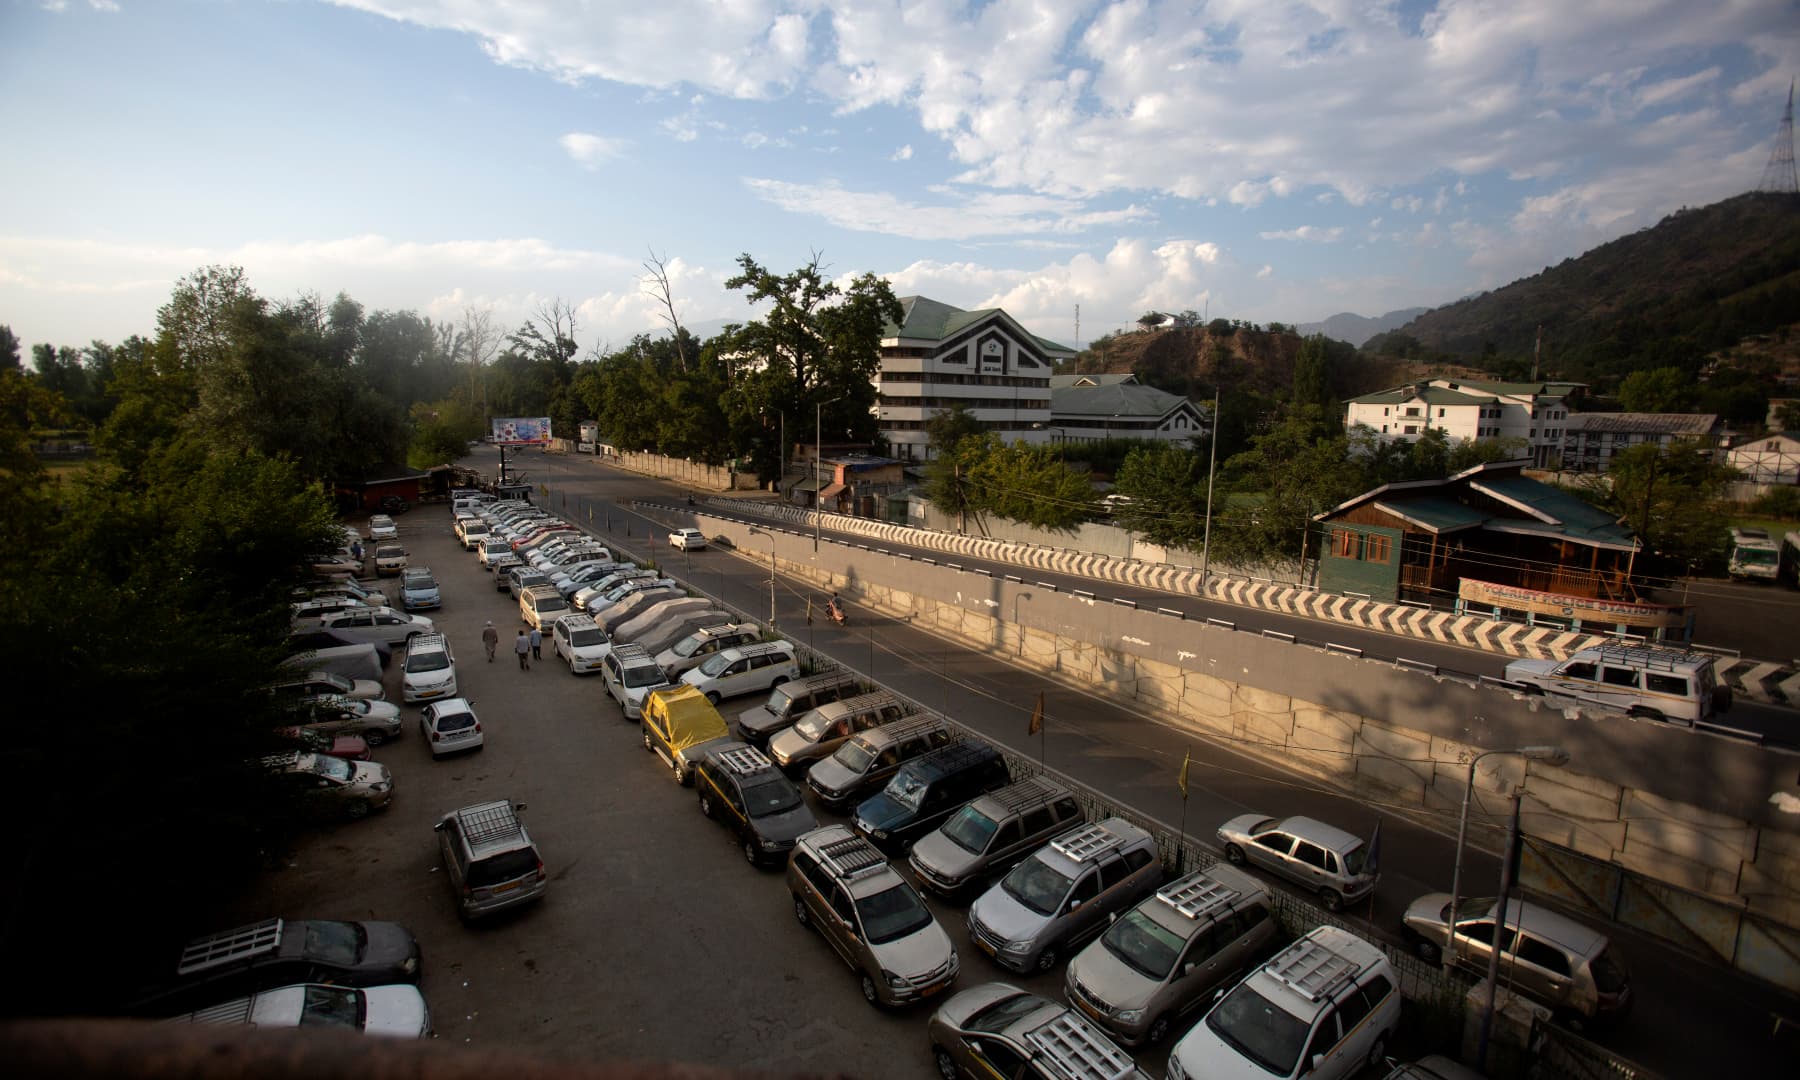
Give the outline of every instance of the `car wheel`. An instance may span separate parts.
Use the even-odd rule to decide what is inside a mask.
[[[708,691],[705,695],[709,703],[716,707],[722,699],[720,694],[716,691]]]
[[[1367,1067],[1373,1074],[1387,1067],[1385,1049],[1388,1036],[1386,1032],[1377,1035],[1367,1058]]]
[[[647,726],[641,725],[643,746],[647,752],[653,752],[654,748],[652,740]]]
[[[350,820],[360,820],[369,814],[370,808],[367,802],[359,800],[349,804],[345,810]]]
[[[742,851],[747,863],[754,867],[760,865],[761,861],[759,848],[754,841],[747,839],[742,842]]]
[[[771,689],[778,687],[790,680],[785,676],[781,676],[774,679],[771,685]]]
[[[1442,949],[1433,942],[1420,938],[1415,942],[1414,951],[1419,958],[1427,963],[1434,964],[1440,963],[1442,958]]]
[[[698,800],[700,812],[706,817],[710,819],[715,817],[715,812],[710,795],[706,791],[702,790],[699,796]]]
[[[1667,720],[1661,711],[1654,708],[1643,706],[1634,706],[1627,712],[1630,716],[1662,722]]]
[[[943,1080],[959,1080],[960,1073],[953,1058],[944,1048],[933,1046],[933,1052],[934,1060],[939,1077]]]
[[[796,894],[792,898],[794,912],[797,922],[804,927],[810,927],[810,916],[804,900]]]
[[[684,767],[677,761],[672,767],[672,774],[675,781],[680,785],[687,786],[690,782]]]
[[[1227,861],[1232,864],[1240,866],[1244,864],[1246,860],[1244,851],[1237,844],[1226,844],[1224,851]]]
[[[1056,967],[1059,957],[1056,949],[1052,947],[1044,950],[1036,960],[1036,969],[1040,972],[1050,972]]]
[[[386,741],[386,735],[382,732],[378,730],[368,730],[363,733],[364,741],[372,748],[378,747]]]
[[[1334,913],[1342,911],[1343,906],[1343,897],[1337,890],[1330,888],[1320,889],[1319,896],[1322,904],[1329,911]]]
[[[1171,1025],[1169,1017],[1165,1014],[1155,1018],[1146,1030],[1146,1045],[1154,1045],[1163,1041],[1168,1035]]]
[[[878,993],[878,988],[873,978],[865,973],[860,978],[861,991],[866,1001],[871,1005],[879,1008],[881,1004]]]

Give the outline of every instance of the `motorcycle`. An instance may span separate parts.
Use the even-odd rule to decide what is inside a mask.
[[[835,598],[828,602],[825,609],[828,616],[834,624],[841,627],[847,625],[847,615],[842,607]]]

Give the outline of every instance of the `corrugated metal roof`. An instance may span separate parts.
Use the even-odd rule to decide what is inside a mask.
[[[1179,407],[1186,399],[1153,387],[1132,383],[1115,383],[1108,385],[1085,387],[1052,387],[1051,410],[1054,415],[1160,417]]]
[[[1435,534],[1444,534],[1480,526],[1487,520],[1486,515],[1451,498],[1434,496],[1425,496],[1412,499],[1378,500],[1374,505],[1379,509]]]
[[[1398,404],[1415,401],[1422,401],[1430,405],[1484,405],[1494,403],[1496,399],[1490,396],[1471,395],[1438,387],[1427,386],[1421,391],[1412,385],[1408,385],[1349,399],[1350,404]]]
[[[1716,414],[1601,413],[1573,413],[1567,419],[1566,430],[1606,433],[1629,433],[1678,435],[1685,434],[1703,435],[1711,433],[1720,420]]]
[[[1105,386],[1123,383],[1136,383],[1136,374],[1128,373],[1100,373],[1053,375],[1049,378],[1052,389],[1072,387],[1084,382],[1096,386]]]
[[[904,338],[941,341],[991,316],[1005,315],[1003,309],[983,309],[968,311],[922,296],[899,297],[903,312],[902,321],[897,325],[891,322],[884,325],[882,336],[886,338]],[[1031,334],[1019,328],[1044,350],[1072,355],[1077,351],[1054,341]]]

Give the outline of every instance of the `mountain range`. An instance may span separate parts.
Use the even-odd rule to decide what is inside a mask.
[[[1319,322],[1301,323],[1295,327],[1303,337],[1319,334],[1360,347],[1375,336],[1401,327],[1432,309],[1421,307],[1391,311],[1372,318],[1348,312],[1335,314]]]

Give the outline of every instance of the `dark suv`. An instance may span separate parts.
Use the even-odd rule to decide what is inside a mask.
[[[724,824],[738,837],[744,857],[752,865],[783,861],[799,837],[819,826],[795,783],[786,777],[762,752],[741,742],[722,742],[706,752],[694,771],[701,813]]]
[[[182,948],[175,964],[172,981],[137,997],[130,1009],[148,1015],[176,1015],[216,1002],[296,983],[332,983],[349,986],[374,986],[397,983],[416,983],[420,978],[421,950],[412,933],[392,922],[346,922],[273,918],[252,925],[193,939]]]

